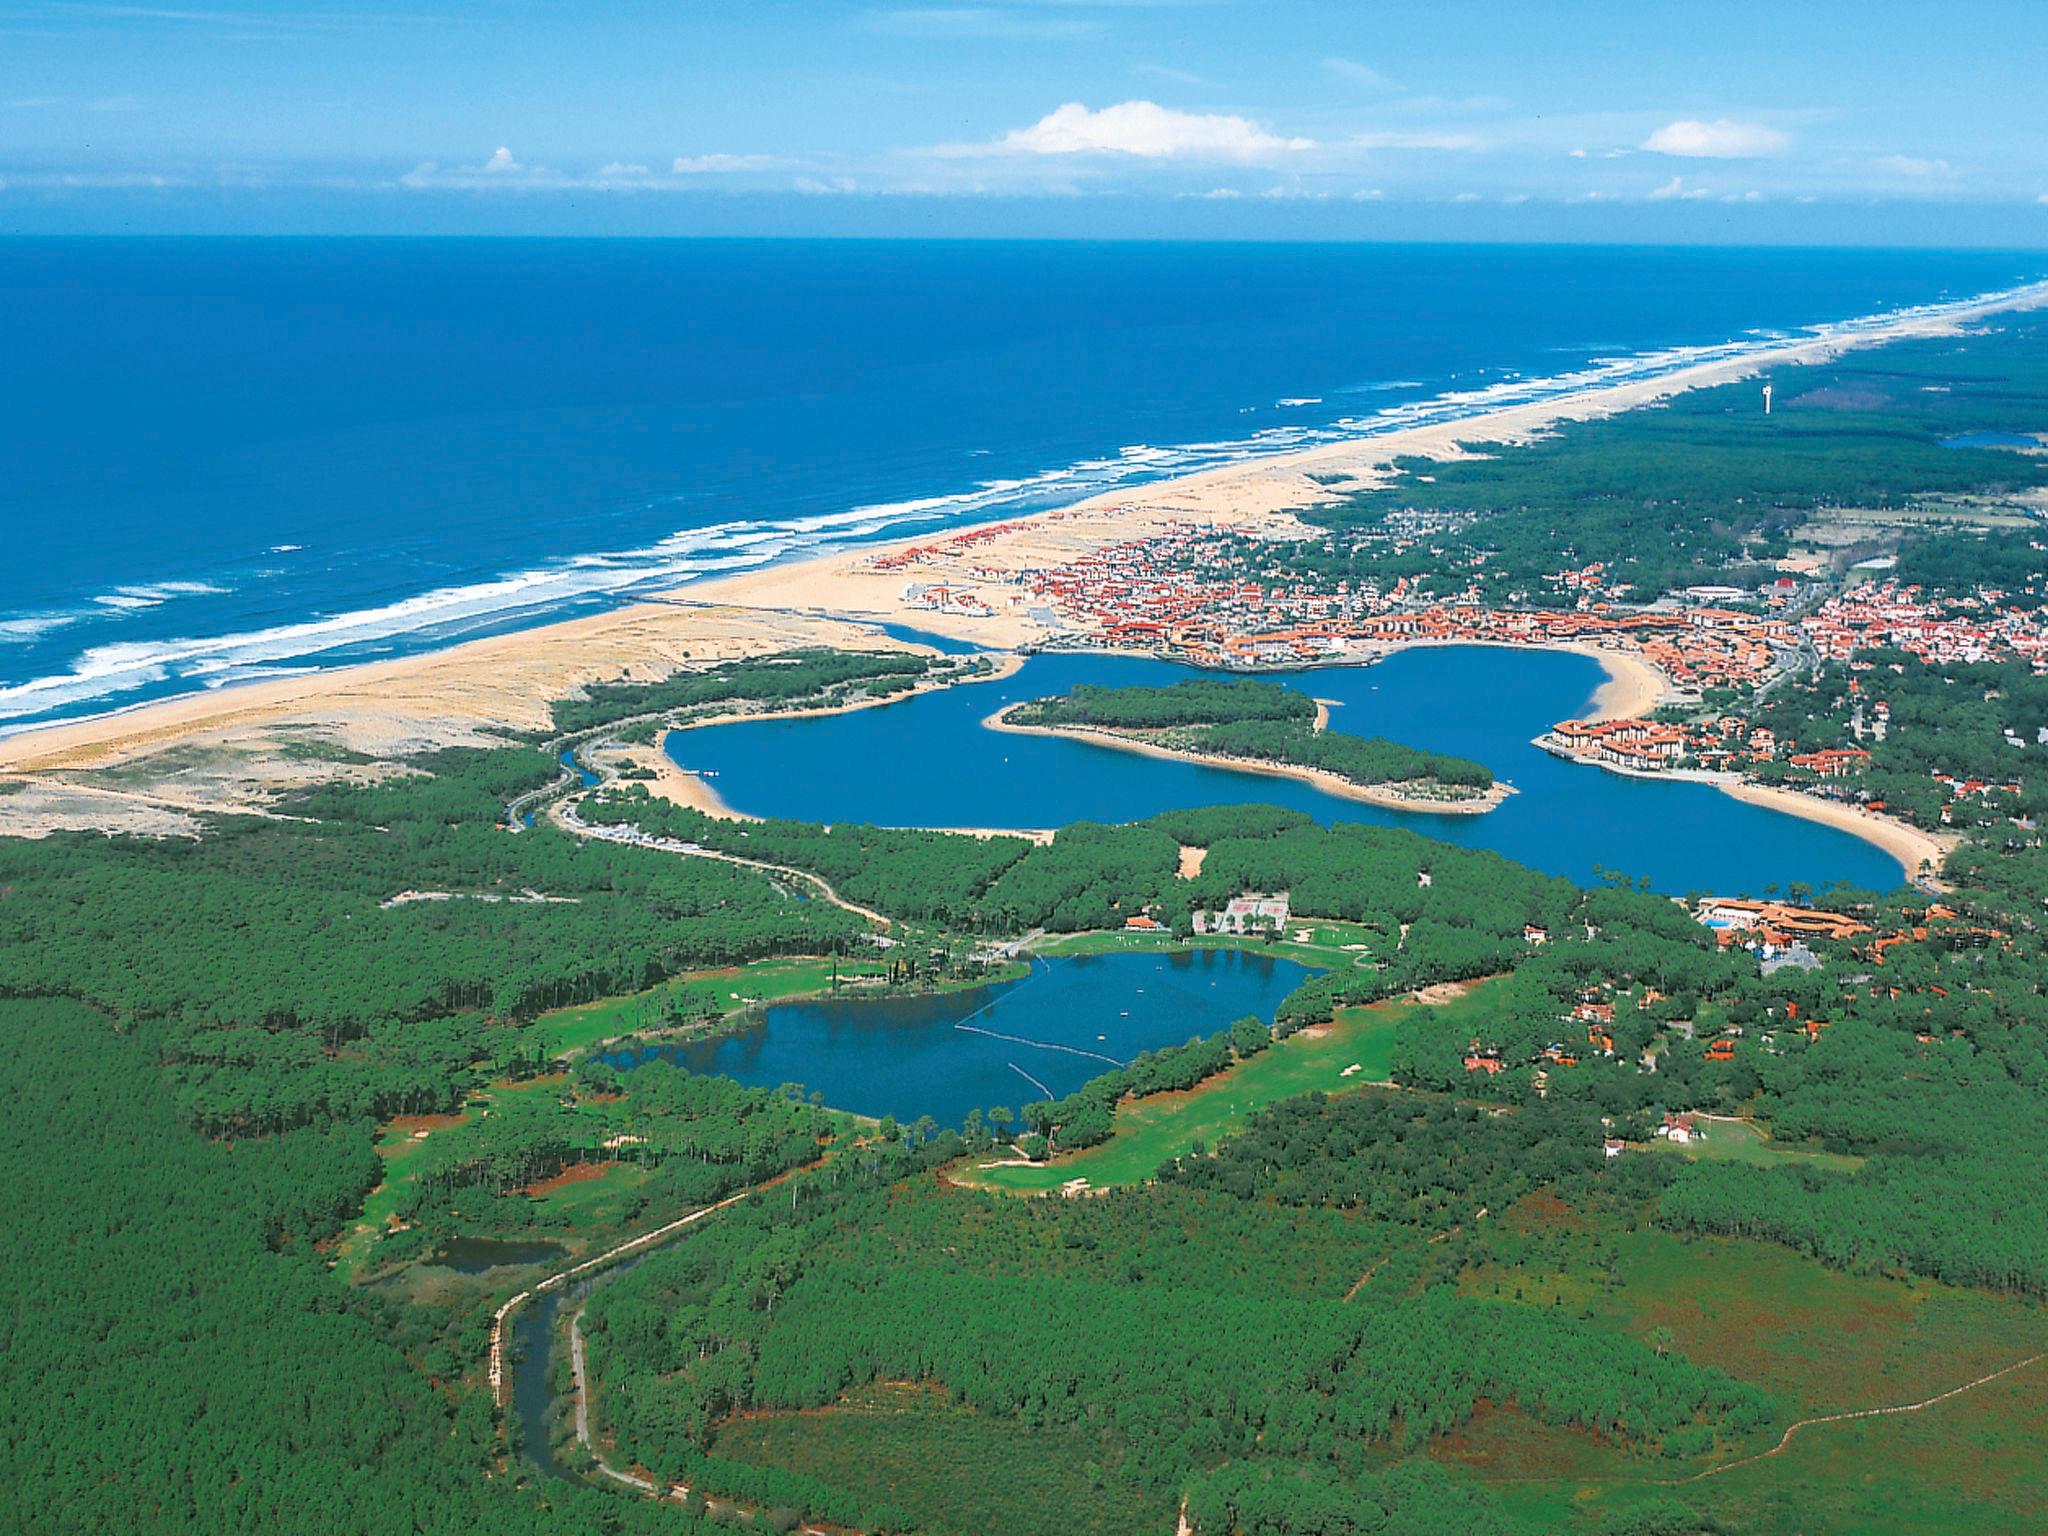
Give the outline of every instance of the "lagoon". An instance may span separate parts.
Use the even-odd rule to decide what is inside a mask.
[[[1735,800],[1707,784],[1625,777],[1555,758],[1531,743],[1555,721],[1585,715],[1606,674],[1594,659],[1569,652],[1446,645],[1402,651],[1374,665],[1323,668],[1287,674],[1290,684],[1333,702],[1332,728],[1478,759],[1519,791],[1490,814],[1457,816],[1388,810],[1333,796],[1292,780],[1141,756],[1090,743],[989,731],[982,720],[1008,703],[1065,691],[1077,684],[1165,684],[1197,673],[1180,664],[1134,657],[1068,653],[1035,655],[1011,678],[929,692],[886,707],[811,718],[753,722],[675,733],[668,739],[679,763],[715,771],[718,791],[735,809],[752,814],[902,826],[1050,828],[1077,820],[1128,821],[1173,808],[1254,801],[1295,807],[1325,822],[1345,820],[1403,827],[1456,844],[1492,849],[1537,869],[1589,884],[1607,870],[1644,878],[1664,893],[1764,894],[1797,881],[1894,889],[1905,873],[1896,859],[1850,833]]]

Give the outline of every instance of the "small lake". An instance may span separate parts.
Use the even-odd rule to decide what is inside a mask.
[[[1520,791],[1490,815],[1460,816],[1391,811],[1330,795],[1298,781],[1146,757],[1088,743],[988,731],[983,718],[1010,702],[1068,691],[1075,683],[1160,684],[1199,674],[1184,665],[1133,657],[1053,653],[1032,658],[1010,678],[929,692],[886,707],[813,718],[749,722],[677,733],[668,739],[679,763],[716,771],[715,787],[734,808],[755,814],[904,826],[1052,828],[1085,818],[1118,823],[1188,806],[1262,801],[1297,808],[1325,822],[1348,820],[1400,826],[1460,845],[1490,848],[1535,868],[1590,884],[1606,869],[1642,877],[1666,893],[1760,894],[1796,881],[1893,889],[1905,873],[1896,859],[1847,832],[1734,800],[1708,785],[1625,777],[1552,757],[1530,742],[1558,720],[1584,715],[1606,674],[1594,659],[1568,652],[1449,645],[1403,651],[1373,666],[1332,667],[1284,674],[1287,683],[1335,703],[1332,728],[1478,759]]]
[[[2038,437],[2023,434],[1995,431],[1972,431],[1951,436],[1942,440],[1941,446],[1954,449],[1976,448],[1983,449],[2038,449],[2044,446]]]
[[[1199,949],[1165,954],[1124,953],[1033,961],[1030,975],[1010,983],[926,996],[844,996],[772,1005],[750,1027],[714,1038],[615,1053],[605,1059],[625,1068],[659,1055],[700,1074],[723,1074],[751,1086],[772,1087],[798,1081],[837,1108],[910,1122],[927,1113],[943,1125],[957,1126],[970,1109],[1061,1096],[1140,1053],[1213,1032],[1250,1013],[1271,1022],[1280,1001],[1311,973],[1299,963],[1253,952]]]
[[[461,1236],[444,1241],[425,1262],[467,1275],[480,1275],[494,1268],[540,1264],[564,1257],[568,1250],[561,1245],[548,1240],[505,1240],[481,1237]]]

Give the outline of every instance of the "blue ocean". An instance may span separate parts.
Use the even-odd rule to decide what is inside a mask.
[[[2009,287],[2040,275],[2039,254],[1475,247],[861,242],[97,239],[0,241],[0,523],[8,556],[0,589],[0,730],[128,706],[167,694],[428,648],[819,549],[1071,501],[1105,488],[1669,368],[1800,332]]]

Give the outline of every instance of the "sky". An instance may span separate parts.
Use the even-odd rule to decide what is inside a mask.
[[[2047,7],[2038,0],[1951,0],[1951,4],[1526,0],[1024,0],[896,5],[819,0],[462,0],[99,3],[0,0],[0,232],[535,233],[1709,241],[2048,246]]]

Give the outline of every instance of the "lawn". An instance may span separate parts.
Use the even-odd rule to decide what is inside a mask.
[[[1152,1176],[1162,1163],[1191,1151],[1196,1140],[1211,1146],[1242,1124],[1252,1112],[1278,1100],[1317,1090],[1336,1092],[1387,1079],[1398,1021],[1418,1003],[1385,1003],[1339,1010],[1332,1023],[1303,1031],[1193,1089],[1129,1101],[1118,1108],[1111,1140],[1048,1164],[963,1171],[961,1181],[1009,1191],[1043,1192],[1080,1177],[1097,1189],[1140,1182]],[[1468,998],[1446,1007],[1468,1006]]]
[[[604,999],[543,1014],[527,1027],[527,1040],[544,1048],[551,1060],[572,1057],[610,1040],[736,1013],[747,1007],[829,992],[836,976],[842,982],[865,977],[861,995],[887,995],[888,989],[876,983],[888,976],[888,961],[842,958],[799,957],[762,960],[742,966],[682,974],[646,991]],[[939,983],[939,990],[953,990],[1017,978],[1026,969],[1020,964],[990,968],[985,974]]]
[[[542,1015],[528,1028],[552,1058],[574,1055],[611,1039],[669,1026],[676,1020],[737,1011],[751,1002],[770,1002],[828,990],[834,974],[834,963],[825,957],[765,959],[743,966],[682,974],[648,991],[595,1001]],[[886,962],[842,958],[836,967],[839,977],[886,976]]]
[[[1838,1172],[1852,1172],[1865,1161],[1858,1155],[1832,1153],[1820,1148],[1796,1146],[1773,1141],[1766,1132],[1749,1121],[1724,1118],[1698,1120],[1699,1138],[1689,1144],[1677,1145],[1661,1140],[1652,1142],[1649,1149],[1700,1159],[1729,1160],[1766,1165],[1802,1165]]]
[[[1294,919],[1286,925],[1286,937],[1278,940],[1227,935],[1209,936],[1179,940],[1169,933],[1105,930],[1047,936],[1033,943],[1033,953],[1048,957],[1125,952],[1166,953],[1184,949],[1238,949],[1281,956],[1318,969],[1342,968],[1366,963],[1370,956],[1358,947],[1377,936],[1361,925],[1322,919]]]
[[[408,1177],[408,1167],[427,1143],[414,1132],[425,1129],[430,1137],[437,1130],[445,1132],[466,1121],[467,1114],[454,1116],[408,1117],[393,1121],[380,1129],[375,1148],[384,1164],[384,1180],[366,1197],[364,1207],[354,1224],[334,1248],[336,1267],[346,1277],[363,1262],[395,1213]]]
[[[894,1505],[916,1518],[919,1530],[963,1536],[999,1531],[1020,1536],[1171,1531],[1175,1515],[1173,1499],[1147,1493],[1120,1474],[1121,1453],[1107,1432],[1080,1428],[1028,1429],[953,1406],[942,1392],[926,1387],[880,1384],[829,1410],[755,1415],[729,1422],[719,1430],[714,1452],[733,1461],[800,1471],[869,1501]]]

